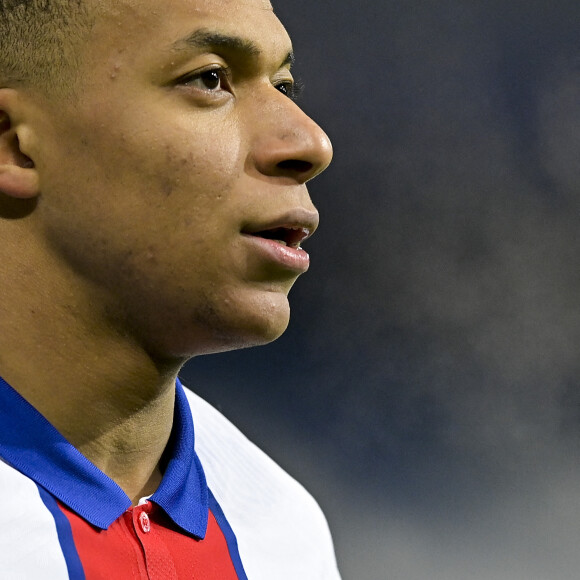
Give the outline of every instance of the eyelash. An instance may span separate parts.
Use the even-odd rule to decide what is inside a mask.
[[[293,101],[297,101],[303,93],[304,87],[303,83],[298,80],[292,81],[284,81],[274,86],[284,94]],[[286,90],[280,90],[283,86]]]
[[[215,66],[210,68],[187,75],[178,79],[175,84],[185,86],[192,85],[193,82],[202,80],[204,76],[214,74],[216,82],[219,82],[219,87],[201,89],[208,93],[216,92],[219,89],[231,90],[231,71],[229,67]],[[303,84],[295,80],[293,81],[281,81],[273,86],[287,97],[294,101],[298,99],[302,93],[303,89]]]
[[[219,88],[228,90],[231,80],[231,70],[227,67],[219,66],[215,66],[210,68],[185,75],[177,80],[176,84],[184,86],[190,86],[196,81],[202,80],[204,76],[208,76],[213,74],[216,75],[215,79],[219,84]],[[200,89],[211,94],[218,89],[217,85],[215,88],[210,88]]]

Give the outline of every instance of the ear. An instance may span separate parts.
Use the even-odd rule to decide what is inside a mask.
[[[21,151],[18,133],[22,123],[17,123],[15,119],[20,118],[19,103],[16,91],[9,89],[0,89],[0,193],[13,198],[29,199],[39,195],[39,179],[33,161]]]

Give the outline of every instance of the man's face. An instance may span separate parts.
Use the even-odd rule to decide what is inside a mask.
[[[289,68],[290,39],[266,0],[126,0],[119,2],[99,2],[92,36],[79,55],[81,68],[74,99],[43,102],[37,111],[36,137],[29,151],[39,173],[41,195],[35,214],[58,266],[107,318],[107,322],[129,332],[159,356],[184,356],[262,343],[277,337],[286,327],[289,314],[287,294],[296,279],[308,266],[307,255],[295,246],[301,237],[317,228],[317,215],[304,183],[329,165],[332,147],[324,133],[286,95],[292,80]]]

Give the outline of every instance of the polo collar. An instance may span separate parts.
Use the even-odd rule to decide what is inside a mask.
[[[106,529],[132,505],[131,500],[119,486],[85,457],[70,443],[28,402],[0,377],[0,458],[31,479],[80,516],[96,527]],[[162,480],[157,490],[149,499],[161,507],[178,526],[188,533],[200,538],[205,536],[208,520],[208,489],[203,469],[194,449],[194,426],[189,404],[181,383],[177,379],[173,430],[168,446],[169,458]]]

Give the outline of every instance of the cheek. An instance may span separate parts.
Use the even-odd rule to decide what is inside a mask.
[[[178,142],[164,145],[161,152],[152,152],[137,165],[134,175],[138,181],[147,183],[147,193],[154,197],[158,193],[161,200],[176,195],[183,195],[183,210],[189,205],[203,204],[205,200],[211,204],[216,198],[221,199],[234,189],[241,175],[236,151],[234,147],[217,146],[213,147],[205,147],[200,150],[190,144],[184,144],[182,148]]]
[[[130,111],[120,111],[109,103],[104,103],[98,119],[93,116],[94,107],[87,106],[65,127],[49,130],[58,139],[52,148],[59,159],[52,158],[49,167],[60,166],[59,161],[67,164],[72,173],[86,179],[87,185],[96,179],[105,186],[123,183],[127,186],[145,178],[154,180],[161,194],[170,195],[181,187],[203,182],[207,185],[222,180],[227,180],[240,173],[244,165],[243,142],[238,119],[201,110],[193,110],[192,106],[171,100],[145,104]]]
[[[236,147],[195,142],[181,138],[170,141],[150,140],[144,145],[121,137],[117,151],[106,147],[92,135],[74,156],[68,155],[65,162],[58,164],[60,170],[46,180],[46,193],[41,201],[38,214],[44,229],[44,235],[61,264],[94,287],[105,289],[122,308],[139,303],[153,315],[183,304],[185,311],[178,310],[183,315],[211,298],[217,311],[222,311],[223,287],[231,277],[235,277],[237,268],[231,252],[232,236],[238,233],[235,226],[237,185],[240,174],[236,165]]]
[[[94,127],[75,140],[69,139],[65,148],[60,140],[45,166],[44,190],[39,209],[45,233],[60,261],[90,288],[105,290],[110,312],[128,317],[143,336],[156,337],[166,351],[192,353],[204,340],[212,351],[267,342],[276,338],[287,327],[289,312],[285,284],[269,289],[248,282],[243,253],[238,244],[240,215],[251,198],[244,171],[244,146],[234,125],[216,123],[202,127],[192,121],[171,126],[162,123],[137,130],[109,123],[108,129]]]

